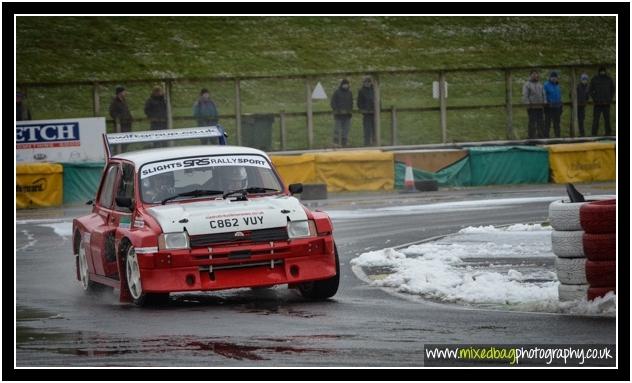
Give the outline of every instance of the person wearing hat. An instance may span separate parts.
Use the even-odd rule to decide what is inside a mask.
[[[363,116],[363,122],[364,144],[366,146],[374,146],[376,141],[374,122],[374,91],[371,76],[366,76],[363,80],[363,84],[358,92],[357,105]]]
[[[585,137],[584,120],[585,122],[585,108],[589,100],[590,94],[589,77],[586,73],[582,73],[580,77],[580,81],[576,88],[577,92],[577,99],[578,121],[578,131],[580,137]]]
[[[126,100],[127,92],[125,88],[119,85],[115,90],[115,95],[112,100],[109,109],[109,113],[114,122],[114,128],[116,132],[130,132],[132,129],[132,116]],[[127,144],[121,144],[121,149],[124,153],[127,148]]]
[[[338,146],[346,147],[348,143],[348,136],[351,123],[353,104],[353,96],[350,90],[350,85],[348,79],[343,79],[338,87],[333,94],[330,104],[333,111],[334,121],[334,144]]]
[[[545,102],[545,97],[543,85],[539,82],[539,72],[535,70],[530,71],[529,79],[524,84],[522,90],[522,98],[523,102],[526,106],[528,115],[528,138],[531,139],[539,138],[544,129],[543,116],[543,109]]]
[[[561,89],[559,83],[559,76],[556,71],[552,71],[549,76],[549,80],[544,85],[545,96],[546,100],[545,111],[545,117],[544,130],[542,136],[544,138],[549,138],[549,135],[551,124],[553,125],[555,136],[560,139],[561,135],[561,131],[560,122],[562,111]]]
[[[16,92],[16,121],[23,121],[32,119],[31,112],[27,101],[25,95],[21,92]]]
[[[593,77],[590,83],[590,95],[594,103],[592,131],[592,136],[596,136],[598,132],[600,116],[603,115],[605,123],[605,136],[611,136],[610,115],[610,106],[615,94],[615,84],[611,77],[607,75],[605,67],[600,67],[598,71],[598,75]]]
[[[210,93],[208,89],[204,88],[200,90],[200,94],[193,106],[193,116],[197,119],[197,127],[214,126],[218,124],[218,110],[215,103],[210,97]],[[205,138],[201,140],[202,144],[207,144],[211,143],[218,144],[218,138]]]

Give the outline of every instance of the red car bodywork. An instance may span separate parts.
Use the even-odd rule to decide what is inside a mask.
[[[313,212],[304,207],[307,217],[315,223],[317,235],[311,237],[294,239],[250,240],[247,233],[242,239],[204,244],[192,237],[190,249],[172,250],[158,250],[158,237],[162,232],[161,225],[145,210],[156,205],[143,203],[139,193],[139,178],[134,174],[134,197],[135,205],[132,210],[117,207],[113,196],[110,206],[102,206],[100,202],[104,187],[105,175],[101,181],[91,214],[73,220],[73,252],[76,258],[77,278],[81,281],[78,256],[81,246],[85,252],[90,282],[120,288],[120,301],[130,301],[125,274],[125,250],[130,246],[134,247],[138,258],[143,292],[155,293],[216,290],[243,287],[267,286],[281,284],[293,285],[304,282],[326,279],[336,275],[335,247],[332,234],[333,228],[328,215],[322,212]],[[122,168],[125,164],[135,166],[124,159],[110,158],[104,170],[104,175],[111,166]],[[111,193],[115,194],[122,177],[122,171],[119,171]],[[175,202],[183,204],[204,200],[197,198]],[[284,187],[284,195],[290,195],[288,188]],[[265,198],[265,196],[250,196],[248,198]]]

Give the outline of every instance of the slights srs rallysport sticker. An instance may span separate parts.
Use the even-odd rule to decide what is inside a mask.
[[[250,166],[270,169],[270,164],[263,157],[255,155],[240,155],[238,156],[231,155],[227,156],[208,156],[164,161],[148,164],[142,167],[141,174],[142,179],[155,175],[182,169],[187,169],[214,166]]]

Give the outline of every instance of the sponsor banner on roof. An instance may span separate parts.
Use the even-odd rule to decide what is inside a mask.
[[[140,171],[141,180],[142,179],[155,175],[178,170],[190,169],[207,167],[228,166],[246,166],[266,168],[270,169],[270,165],[266,159],[261,156],[255,155],[223,155],[221,156],[204,156],[192,158],[169,160],[151,163],[143,166]]]
[[[187,139],[213,137],[219,137],[223,135],[223,133],[217,126],[211,126],[207,127],[192,128],[180,129],[174,129],[134,132],[108,134],[107,139],[109,144],[133,143],[158,141]]]

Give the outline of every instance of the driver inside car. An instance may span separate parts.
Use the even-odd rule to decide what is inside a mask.
[[[223,179],[224,186],[224,192],[237,190],[244,189],[248,187],[248,175],[245,167],[239,166],[235,167],[230,167],[226,168],[225,173]]]
[[[175,186],[175,181],[173,172],[167,172],[149,177],[143,180],[143,197],[145,201],[150,202],[157,203],[176,194]]]

